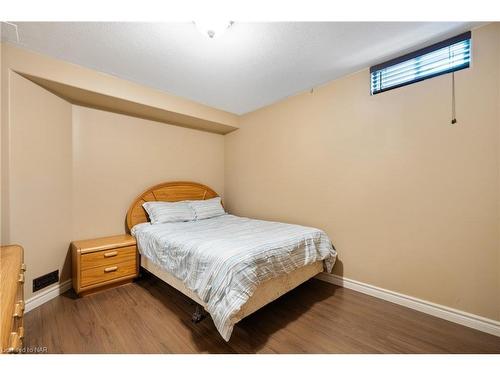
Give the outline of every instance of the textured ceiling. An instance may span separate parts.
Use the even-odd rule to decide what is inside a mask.
[[[470,22],[419,22],[415,23],[363,22],[333,22],[311,23],[298,22],[276,23],[236,23],[224,34],[212,40],[201,34],[193,23],[151,23],[23,22],[14,22],[18,25],[19,43],[12,26],[2,24],[2,40],[48,55],[145,85],[237,114],[243,114],[297,93],[433,42],[454,35],[478,25]]]

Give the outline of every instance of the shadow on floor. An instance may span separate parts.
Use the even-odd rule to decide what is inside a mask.
[[[145,288],[156,299],[160,301],[168,309],[176,314],[181,322],[189,329],[192,335],[192,340],[198,352],[213,353],[255,353],[264,347],[273,334],[285,328],[312,308],[315,304],[333,296],[339,287],[314,279],[309,280],[276,300],[265,306],[236,324],[229,342],[225,342],[216,329],[210,316],[196,324],[191,322],[191,315],[195,308],[194,303],[183,294],[146,271],[137,282],[140,286]],[[311,288],[315,289],[315,293],[310,293]]]

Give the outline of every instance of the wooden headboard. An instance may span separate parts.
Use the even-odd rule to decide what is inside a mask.
[[[130,207],[127,213],[126,223],[129,232],[134,225],[149,221],[149,219],[146,212],[142,206],[143,203],[150,201],[160,201],[173,202],[185,200],[203,200],[220,196],[213,190],[205,185],[193,182],[178,181],[176,182],[168,182],[156,185],[148,189],[136,198]]]

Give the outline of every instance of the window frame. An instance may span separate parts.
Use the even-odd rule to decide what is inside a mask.
[[[370,94],[371,96],[419,82],[442,75],[469,68],[472,60],[472,35],[471,30],[426,47],[420,49],[415,51],[392,59],[370,67]],[[459,66],[455,67],[426,76],[421,77],[386,88],[378,90],[372,92],[372,74],[375,72],[391,66],[396,65],[427,54],[466,40],[470,40],[470,58],[468,62]]]

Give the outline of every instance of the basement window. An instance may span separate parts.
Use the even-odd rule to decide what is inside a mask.
[[[371,81],[371,96],[380,93],[444,74],[453,72],[470,67],[471,57],[471,32],[469,31],[425,48],[371,67],[370,69]]]

